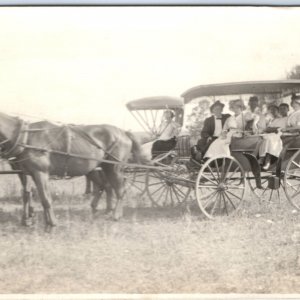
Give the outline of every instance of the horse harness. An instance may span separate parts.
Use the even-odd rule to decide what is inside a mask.
[[[72,131],[77,133],[84,139],[97,148],[101,150],[105,153],[106,157],[110,157],[119,162],[121,161],[116,156],[112,154],[113,151],[117,145],[118,139],[113,142],[106,150],[91,136],[87,133],[77,127],[73,125],[63,125],[61,130],[66,132],[66,152],[53,150],[41,147],[32,146],[28,144],[28,137],[29,133],[39,132],[49,130],[49,128],[44,128],[30,129],[29,127],[30,123],[20,120],[20,125],[16,134],[14,138],[10,139],[6,139],[0,143],[0,147],[1,151],[0,155],[4,158],[10,160],[15,160],[17,155],[18,156],[23,153],[26,148],[46,152],[66,155],[69,158],[73,156],[77,157],[71,153],[71,147],[73,136]],[[6,151],[6,145],[10,146]],[[5,150],[3,153],[3,148]]]

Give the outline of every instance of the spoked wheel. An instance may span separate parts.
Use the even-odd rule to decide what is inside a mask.
[[[259,203],[262,203],[263,201],[272,202],[272,200],[277,199],[279,203],[283,197],[285,197],[284,189],[282,184],[281,177],[280,180],[280,185],[278,189],[274,189],[270,188],[269,182],[276,176],[274,172],[270,171],[264,171],[262,172],[261,173],[261,188],[257,187],[255,179],[252,173],[251,174],[249,173],[247,177],[249,186],[252,192],[259,201]]]
[[[175,206],[184,202],[188,197],[192,188],[191,180],[189,180],[189,174],[185,166],[179,165],[175,165],[174,170],[170,171],[158,171],[154,170],[148,171],[147,176],[147,193],[153,207]]]
[[[299,210],[300,210],[300,150],[299,150],[291,157],[287,164],[284,176],[283,183],[286,196],[292,205]]]
[[[240,206],[244,197],[245,191],[245,176],[243,168],[235,158],[231,157],[218,157],[216,158],[211,158],[204,163],[199,172],[197,177],[195,189],[198,204],[201,210],[207,217],[212,219],[217,216],[233,214]]]
[[[125,186],[125,190],[128,198],[136,195],[142,196],[145,192],[146,190],[146,171],[141,169],[126,168],[124,171]]]

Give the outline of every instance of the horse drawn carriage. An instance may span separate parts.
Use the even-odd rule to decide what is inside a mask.
[[[4,133],[4,138],[0,141],[2,148],[8,147],[10,155],[17,159],[16,169],[21,165],[21,170],[15,170],[16,173],[33,176],[41,195],[47,224],[53,225],[54,216],[51,207],[51,199],[46,183],[50,172],[57,173],[62,176],[68,173],[72,176],[84,175],[92,171],[93,179],[97,178],[96,167],[102,164],[114,176],[110,182],[114,185],[118,183],[115,189],[119,201],[122,197],[121,181],[118,173],[122,168],[112,169],[108,165],[121,166],[125,172],[126,184],[141,194],[147,194],[153,206],[177,205],[184,202],[190,197],[195,198],[203,214],[209,218],[232,214],[238,209],[244,199],[247,180],[252,191],[259,197],[272,196],[273,192],[282,190],[295,208],[300,209],[300,142],[299,131],[287,132],[282,136],[284,146],[279,158],[268,171],[262,171],[256,157],[256,150],[262,138],[260,134],[249,135],[243,132],[242,137],[233,138],[230,145],[231,155],[213,157],[200,163],[190,164],[190,135],[179,135],[176,147],[164,153],[158,153],[149,165],[138,163],[128,163],[125,158],[136,145],[130,134],[118,131],[116,128],[96,126],[58,127],[52,124],[28,126],[19,120],[1,114],[0,120],[9,129],[12,138]],[[184,121],[184,105],[203,97],[210,97],[213,102],[216,96],[224,102],[231,97],[257,95],[262,99],[266,96],[284,98],[300,90],[300,80],[287,80],[285,81],[267,81],[204,85],[192,88],[183,93],[181,98],[160,97],[140,99],[127,103],[127,107],[147,133],[140,136],[140,141],[145,142],[157,133],[156,121],[160,119],[164,109],[172,109],[175,113],[175,119],[181,126]],[[118,201],[115,210],[117,218],[123,214]],[[28,200],[25,195],[24,202],[25,217],[28,217]],[[124,146],[127,152],[123,153],[124,159],[116,159],[115,153],[124,152]],[[54,138],[59,135],[63,138],[64,144]],[[106,140],[100,140],[103,132],[108,135]],[[77,139],[82,143],[71,143]],[[55,166],[50,165],[53,159]],[[122,142],[118,139],[122,134]],[[33,138],[28,140],[28,135]],[[47,141],[47,147],[43,146]],[[48,163],[51,168],[47,169]]]
[[[179,136],[176,147],[172,150],[161,155],[158,160],[153,163],[158,166],[167,166],[170,168],[158,169],[149,169],[142,175],[146,178],[139,183],[145,182],[145,189],[142,189],[149,197],[153,205],[157,206],[174,205],[184,202],[190,196],[197,199],[198,204],[203,214],[210,218],[220,215],[230,215],[236,211],[244,199],[247,181],[252,192],[260,199],[270,199],[275,191],[279,198],[284,194],[295,208],[300,209],[300,168],[300,138],[298,129],[291,132],[282,133],[282,137],[284,147],[277,161],[273,163],[268,171],[262,170],[257,158],[257,150],[264,134],[250,134],[243,132],[241,137],[233,137],[230,146],[231,155],[214,157],[209,159],[202,163],[195,162],[191,168],[190,163],[190,139],[188,135]],[[184,105],[188,105],[190,102],[200,100],[204,97],[209,97],[214,101],[217,97],[224,102],[238,98],[243,99],[255,95],[259,97],[262,102],[265,97],[275,99],[289,101],[291,94],[300,92],[300,80],[284,80],[282,81],[261,81],[203,85],[192,88],[182,94]],[[127,104],[127,108],[133,113],[142,115],[137,111],[143,109],[144,116],[148,113],[153,116],[153,110],[159,98],[147,98],[147,102],[139,106],[144,100],[136,100]],[[150,118],[144,117],[144,127],[150,129],[150,134],[156,127],[147,123]],[[161,98],[159,109],[171,108]],[[179,120],[183,125],[183,105],[179,110]],[[166,156],[172,159],[165,160]]]

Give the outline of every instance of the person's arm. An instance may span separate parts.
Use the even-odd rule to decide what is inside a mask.
[[[203,128],[201,132],[201,137],[204,139],[206,139],[210,137],[211,136],[210,133],[209,122],[210,118],[208,118],[204,120],[204,123]]]

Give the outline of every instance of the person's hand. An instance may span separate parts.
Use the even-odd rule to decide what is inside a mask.
[[[212,141],[212,137],[208,137],[207,140],[208,143]]]

